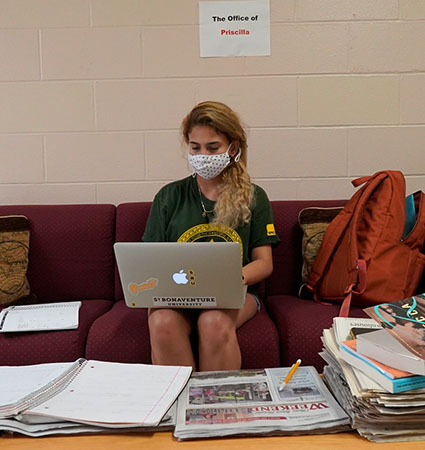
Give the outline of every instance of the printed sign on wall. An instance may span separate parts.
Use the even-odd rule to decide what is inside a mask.
[[[199,1],[200,42],[200,57],[247,56],[259,56],[270,55],[270,11],[269,0],[254,0],[250,1]]]

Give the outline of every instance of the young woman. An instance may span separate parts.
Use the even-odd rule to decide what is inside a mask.
[[[226,309],[195,310],[187,309],[149,309],[149,325],[153,364],[172,365],[188,365],[197,370],[190,339],[191,330],[196,329],[198,338],[198,370],[228,370],[241,368],[241,354],[235,331],[256,314],[260,304],[253,290],[255,285],[270,275],[272,271],[272,246],[279,241],[274,229],[271,208],[266,194],[260,187],[251,183],[246,167],[247,155],[246,136],[236,113],[222,103],[208,101],[199,104],[184,118],[181,129],[183,138],[188,147],[188,159],[194,175],[167,185],[161,189],[155,197],[143,237],[144,241],[156,241],[181,242],[205,240],[239,241],[243,250],[243,278],[248,290],[244,306],[239,310]]]

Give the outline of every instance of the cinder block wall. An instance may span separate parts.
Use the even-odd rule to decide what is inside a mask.
[[[350,179],[384,169],[400,169],[406,174],[408,191],[425,189],[425,0],[271,0],[271,57],[199,58],[198,0],[0,0],[0,203],[81,203],[149,200],[164,183],[189,174],[178,132],[182,118],[195,103],[208,99],[224,101],[237,110],[249,130],[249,168],[254,181],[263,186],[272,199],[348,198],[352,193]]]

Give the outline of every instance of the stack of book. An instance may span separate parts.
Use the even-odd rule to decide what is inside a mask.
[[[351,417],[352,425],[361,435],[374,442],[425,440],[425,295],[420,295],[388,304],[383,304],[364,309],[372,319],[335,318],[333,328],[324,330],[322,337],[323,347],[321,355],[328,364],[324,370],[324,379],[340,403]],[[353,336],[352,328],[373,328],[374,330]]]

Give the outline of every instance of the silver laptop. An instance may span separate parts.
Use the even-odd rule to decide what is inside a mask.
[[[240,309],[245,303],[246,287],[242,282],[241,245],[235,242],[218,242],[172,243],[159,242],[151,243],[138,242],[134,243],[120,242],[114,244],[114,249],[125,299],[127,306],[135,308],[199,308]]]

